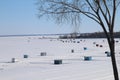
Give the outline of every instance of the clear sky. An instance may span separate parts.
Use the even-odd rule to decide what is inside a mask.
[[[34,4],[38,1],[36,0],[0,0],[0,35],[11,35],[28,34],[49,34],[64,33],[68,33],[73,32],[73,27],[70,25],[66,24],[60,25],[56,24],[54,20],[46,20],[46,18],[41,18],[40,20],[37,16],[38,12],[37,7],[38,6]],[[102,31],[101,27],[99,27],[99,25],[92,21],[88,19],[84,18],[81,23],[80,26],[80,32],[93,32]],[[120,15],[119,14],[116,20],[117,22],[116,21],[117,26],[116,24],[116,29],[114,30],[119,31],[120,31],[120,21],[119,23],[120,19],[119,20],[120,16]]]

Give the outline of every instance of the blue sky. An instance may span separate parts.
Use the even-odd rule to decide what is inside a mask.
[[[49,34],[64,33],[68,33],[73,32],[73,27],[71,25],[67,24],[59,24],[61,25],[56,24],[54,20],[46,20],[46,18],[41,18],[40,20],[37,16],[38,12],[37,8],[37,4],[36,6],[35,4],[37,0],[0,0],[0,35],[11,35],[28,34]],[[90,20],[86,18],[84,18],[81,23],[80,26],[80,32],[93,32],[102,31],[101,27],[93,21]],[[117,16],[116,29],[114,30],[119,31],[120,31],[120,27],[117,26],[120,26],[120,23],[118,23],[120,20]]]

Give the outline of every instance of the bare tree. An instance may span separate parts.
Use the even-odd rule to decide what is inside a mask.
[[[120,3],[120,0],[40,0],[38,1],[39,11],[39,17],[44,16],[42,15],[46,15],[53,18],[59,23],[68,22],[72,22],[70,23],[77,25],[75,24],[79,24],[81,19],[80,18],[81,15],[84,15],[98,23],[102,28],[104,32],[106,35],[109,46],[109,47],[111,54],[111,60],[113,67],[114,78],[115,80],[119,80],[119,77],[117,67],[115,53],[115,49],[114,32],[116,12],[118,7]]]

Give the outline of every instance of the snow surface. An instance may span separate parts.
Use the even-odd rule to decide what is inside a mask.
[[[107,57],[105,53],[105,51],[109,51],[109,48],[106,39],[74,39],[76,40],[70,39],[43,39],[39,36],[29,36],[31,37],[25,36],[27,37],[0,37],[0,80],[114,80],[112,68],[111,61],[110,57]],[[116,52],[117,64],[119,72],[120,75],[120,38],[115,40],[119,42],[116,42]],[[55,65],[53,61],[57,59],[61,59],[63,62],[63,63],[59,65]],[[84,60],[84,56],[91,56],[92,58],[92,60],[90,61],[86,61]],[[45,56],[40,56],[41,51],[42,52],[46,52],[47,55]],[[96,44],[102,45],[104,47],[96,47]],[[15,63],[13,63],[11,62],[12,58],[15,58]],[[28,55],[28,58],[23,58],[23,55]],[[84,47],[88,49],[84,51]],[[75,50],[74,51],[72,54],[71,50]]]

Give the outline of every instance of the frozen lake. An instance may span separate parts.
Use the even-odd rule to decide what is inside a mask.
[[[106,39],[58,39],[41,39],[41,37],[39,36],[29,36],[31,37],[25,36],[27,37],[0,37],[0,80],[114,80],[112,70],[111,60],[105,53],[105,52],[109,52],[109,48]],[[120,74],[120,39],[116,39],[116,52],[117,64],[119,72]],[[54,64],[54,60],[62,60],[62,64],[56,65]],[[91,57],[93,58],[89,61],[85,61],[84,58],[86,56]],[[15,58],[15,63],[11,63],[12,58]],[[47,55],[41,56],[42,51],[44,53]],[[24,58],[23,54],[28,56],[28,58]]]

